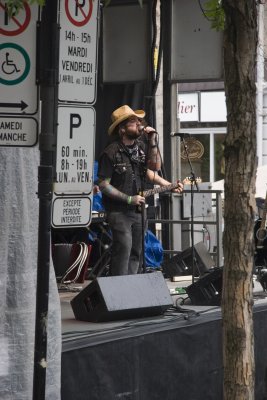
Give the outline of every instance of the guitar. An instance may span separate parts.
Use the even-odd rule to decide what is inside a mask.
[[[179,180],[176,182],[172,183],[168,185],[161,186],[156,188],[143,191],[140,191],[139,194],[140,195],[145,198],[146,198],[153,195],[158,193],[162,193],[177,188],[180,182]],[[143,204],[140,206],[136,206],[136,212],[140,213],[140,212],[146,208],[146,206],[147,205]]]
[[[168,185],[162,186],[152,189],[146,190],[142,192],[139,194],[146,198],[153,195],[158,193],[162,193],[167,191],[171,191],[173,189],[177,188],[181,182],[179,180],[176,182],[172,183]],[[188,177],[184,179],[183,184],[189,184],[189,179]],[[201,178],[196,178],[196,182],[200,183],[202,182]],[[190,180],[190,184],[192,184],[191,182]]]
[[[259,229],[257,225],[256,228],[255,236],[257,240],[256,241],[256,248],[258,249],[262,249],[264,245],[264,242],[267,236],[266,225],[267,206],[267,193],[266,191],[266,196],[264,204],[263,213],[260,223],[259,227]]]
[[[146,198],[153,195],[158,193],[162,193],[167,191],[171,191],[173,189],[177,188],[181,182],[179,180],[176,182],[172,183],[168,185],[161,186],[153,189],[146,190],[142,192],[141,190],[139,193],[140,195]],[[142,206],[136,206],[136,208],[137,212],[141,212],[143,206],[144,208],[146,207],[144,203]],[[197,183],[198,182],[202,182],[201,178],[196,178]],[[184,178],[186,179],[182,182],[185,184],[187,184],[186,180],[190,178]]]
[[[169,191],[178,187],[180,182],[181,181],[177,181],[177,182],[169,184],[169,185],[162,186],[152,189],[146,190],[142,192],[140,192],[142,196],[146,198],[153,195],[158,193],[162,193],[168,191]]]

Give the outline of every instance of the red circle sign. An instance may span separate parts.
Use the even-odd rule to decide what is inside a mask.
[[[23,12],[21,11],[18,16],[15,16],[7,17],[5,4],[3,4],[0,0],[0,12],[2,8],[3,11],[4,9],[5,16],[4,16],[6,23],[6,25],[11,24],[15,25],[15,29],[8,30],[1,27],[0,28],[0,33],[6,36],[15,36],[20,34],[26,29],[29,24],[31,17],[31,11],[29,5],[25,2],[24,7],[25,14],[23,17]],[[19,17],[22,15],[24,20],[20,21]]]
[[[70,22],[74,25],[79,27],[83,26],[88,23],[90,19],[92,14],[93,6],[92,0],[82,0],[81,2],[78,0],[69,0],[65,0],[65,6],[66,14]],[[77,15],[79,11],[83,19],[81,20],[77,20],[74,18],[78,15],[72,16],[70,11],[69,8],[69,2],[71,1],[72,5],[74,4],[75,6],[76,11]],[[86,3],[88,3],[89,9],[87,14],[83,9]]]

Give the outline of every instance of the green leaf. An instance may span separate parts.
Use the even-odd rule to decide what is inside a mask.
[[[106,7],[110,4],[112,0],[103,0],[104,7]],[[139,3],[142,8],[143,6],[143,0],[138,0]]]
[[[16,15],[20,12],[20,10],[24,8],[24,5],[25,1],[23,0],[6,0],[6,4],[7,10],[9,16]],[[37,4],[40,6],[42,6],[45,4],[45,0],[26,0],[27,3],[32,4],[36,3]]]
[[[204,7],[203,8],[201,7],[202,11],[204,15],[211,23],[211,27],[217,31],[220,31],[224,29],[224,25],[225,19],[224,11],[221,4],[221,0],[209,0],[204,3]]]

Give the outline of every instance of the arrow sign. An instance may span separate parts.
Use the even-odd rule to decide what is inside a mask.
[[[9,17],[6,12],[6,6],[7,0],[0,0],[0,120],[3,114],[12,115],[28,115],[37,116],[39,101],[38,85],[36,81],[36,56],[37,36],[36,32],[39,15],[39,9],[37,5],[30,5],[23,1],[24,7],[18,15],[13,15]],[[32,129],[37,125],[31,124]]]
[[[26,107],[27,109],[28,105],[28,103],[27,105],[24,101],[20,101],[20,103],[0,103],[0,107],[5,108],[5,107],[8,108],[20,108],[22,112]]]

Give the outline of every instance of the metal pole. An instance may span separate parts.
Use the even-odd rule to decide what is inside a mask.
[[[172,131],[171,126],[172,109],[170,73],[171,69],[171,38],[172,2],[171,0],[161,0],[161,19],[162,39],[162,43],[164,51],[163,58],[163,74],[162,72],[163,80],[163,124],[164,128],[163,137],[164,159],[163,177],[172,177],[171,164],[171,143],[170,132]],[[161,212],[165,219],[170,219],[172,214],[171,205],[171,195],[166,195],[161,197],[164,201],[161,208]],[[164,248],[171,248],[171,227],[169,226],[163,226],[162,233],[162,243]]]
[[[35,341],[33,388],[33,400],[44,400],[45,396],[47,357],[47,336],[48,314],[49,284],[50,255],[51,239],[51,210],[53,175],[53,167],[55,159],[57,124],[57,102],[58,66],[58,45],[59,29],[57,22],[58,5],[56,0],[46,0],[46,4],[42,10],[42,16],[38,34],[38,56],[39,68],[37,65],[37,80],[40,84],[42,105],[41,110],[41,133],[39,137],[40,161],[38,172],[39,221],[38,240],[38,254],[37,277],[36,300]]]

